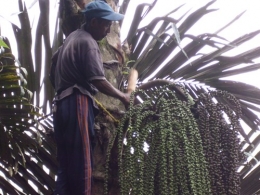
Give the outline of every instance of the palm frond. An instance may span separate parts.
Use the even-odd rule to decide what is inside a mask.
[[[27,71],[19,65],[12,54],[8,40],[5,38],[0,38],[7,43],[8,47],[1,51],[0,56],[0,61],[2,66],[2,70],[0,73],[0,78],[1,82],[0,87],[0,93],[1,97],[0,104],[0,158],[1,162],[0,166],[1,170],[5,177],[0,176],[0,187],[5,193],[16,194],[34,194],[38,192],[45,194],[51,193],[54,188],[54,175],[57,169],[56,157],[49,154],[55,154],[55,146],[53,138],[46,136],[43,130],[43,125],[37,120],[43,115],[38,108],[31,104],[32,94],[26,87],[27,81],[26,82]],[[29,180],[33,182],[37,189],[36,192],[29,182]],[[45,172],[44,167],[50,170],[51,174]],[[15,187],[10,181],[13,181],[16,185]]]

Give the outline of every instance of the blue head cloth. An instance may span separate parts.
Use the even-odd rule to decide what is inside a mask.
[[[119,21],[123,19],[124,17],[124,15],[114,12],[114,11],[106,2],[102,1],[93,1],[89,3],[88,3],[82,11],[85,15],[86,18],[100,18],[105,19],[111,21]]]

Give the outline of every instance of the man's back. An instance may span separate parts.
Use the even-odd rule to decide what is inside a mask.
[[[89,83],[93,79],[105,79],[103,66],[99,49],[96,41],[92,37],[89,33],[82,29],[78,29],[70,34],[65,41],[63,45],[60,49],[56,67],[55,74],[55,89],[58,93],[66,89],[75,85],[82,90],[86,90],[92,94],[96,92],[96,88]]]

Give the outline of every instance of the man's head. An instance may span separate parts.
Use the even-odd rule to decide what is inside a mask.
[[[92,35],[94,39],[99,40],[103,39],[110,31],[110,27],[112,23],[112,21],[119,21],[123,19],[124,15],[114,12],[114,11],[106,2],[98,0],[94,1],[93,1],[86,5],[85,9],[81,11],[84,13],[86,19],[89,26],[88,30]]]

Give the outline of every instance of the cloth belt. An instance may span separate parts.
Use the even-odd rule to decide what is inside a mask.
[[[54,100],[54,102],[62,99],[72,94],[73,94],[74,88],[74,86],[73,86],[71,87],[70,87],[64,90],[59,93],[56,93],[53,102]]]

